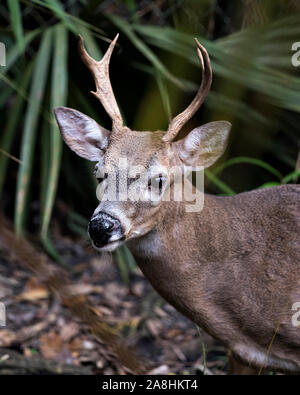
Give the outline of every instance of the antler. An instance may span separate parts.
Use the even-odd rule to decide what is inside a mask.
[[[83,38],[79,35],[79,53],[83,61],[90,70],[92,74],[95,81],[96,87],[96,92],[91,91],[100,101],[113,122],[113,127],[123,127],[123,122],[122,117],[115,98],[111,85],[109,75],[109,66],[111,55],[119,35],[118,33],[111,43],[107,51],[103,57],[99,62],[94,60],[87,52],[84,46],[84,42]]]
[[[181,113],[174,118],[170,123],[167,131],[162,140],[166,142],[171,142],[176,136],[185,123],[192,117],[202,104],[206,97],[209,92],[212,80],[212,70],[209,56],[205,48],[201,45],[197,39],[195,39],[197,46],[197,52],[198,56],[202,69],[202,82],[200,87],[195,97],[188,107]]]

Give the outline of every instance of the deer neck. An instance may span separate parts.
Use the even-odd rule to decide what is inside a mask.
[[[164,210],[163,218],[157,227],[143,237],[130,241],[128,246],[145,276],[160,295],[181,312],[195,322],[201,322],[201,326],[213,335],[218,336],[210,329],[215,326],[210,323],[210,314],[214,315],[214,309],[208,310],[207,284],[212,261],[218,261],[217,265],[223,266],[222,257],[218,255],[224,251],[214,244],[220,236],[216,235],[217,225],[213,219],[216,212],[225,219],[220,199],[209,195],[205,195],[204,206],[203,210],[197,214],[185,212],[184,202],[168,202]],[[197,302],[201,296],[203,310]]]
[[[160,213],[161,217],[159,223],[152,231],[141,237],[128,242],[128,246],[138,262],[153,262],[153,260],[168,262],[175,266],[174,260],[179,261],[185,256],[185,260],[190,255],[189,251],[193,250],[193,246],[197,246],[197,255],[196,259],[199,260],[199,252],[203,251],[202,261],[205,262],[207,257],[205,253],[207,245],[218,238],[218,229],[220,222],[215,222],[216,214],[219,214],[226,224],[227,214],[224,209],[224,205],[221,198],[210,195],[204,195],[204,206],[202,210],[198,212],[187,212],[186,207],[187,202],[183,201],[177,202],[173,201],[164,203],[164,206]]]

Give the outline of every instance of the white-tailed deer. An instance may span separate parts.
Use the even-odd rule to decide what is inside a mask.
[[[88,55],[81,38],[79,45],[81,57],[94,76],[97,91],[93,94],[99,99],[112,120],[112,130],[108,131],[87,116],[75,110],[63,107],[56,108],[55,112],[62,136],[71,149],[80,156],[97,163],[102,192],[108,188],[109,174],[113,172],[120,178],[119,159],[126,158],[128,175],[135,165],[143,166],[151,176],[146,185],[139,184],[139,191],[144,197],[153,189],[157,190],[156,199],[133,201],[129,199],[102,200],[96,209],[89,224],[89,233],[94,246],[99,250],[111,251],[123,243],[127,244],[144,274],[154,287],[167,301],[231,350],[232,359],[231,366],[256,371],[263,369],[285,372],[300,372],[300,320],[295,319],[300,300],[300,185],[289,185],[257,190],[228,197],[204,195],[204,206],[202,211],[189,213],[185,209],[185,201],[166,201],[163,197],[167,182],[172,195],[175,183],[168,171],[175,166],[182,168],[208,167],[218,159],[225,150],[231,125],[227,121],[212,122],[192,130],[184,139],[173,142],[181,127],[195,114],[210,90],[212,73],[209,57],[205,49],[197,42],[197,51],[202,69],[202,83],[196,96],[187,109],[172,120],[167,131],[143,132],[132,131],[124,125],[110,84],[108,67],[117,36],[101,61],[97,62]],[[138,178],[128,177],[128,184]]]

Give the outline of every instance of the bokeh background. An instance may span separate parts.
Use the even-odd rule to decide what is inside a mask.
[[[210,54],[214,76],[212,88],[206,102],[181,132],[179,139],[194,127],[207,122],[224,119],[233,124],[229,146],[224,156],[211,168],[205,171],[205,190],[210,194],[229,195],[248,190],[297,181],[300,165],[298,153],[300,146],[300,67],[292,64],[292,56],[297,60],[292,45],[300,41],[300,2],[296,0],[141,0],[67,0],[8,0],[0,3],[0,41],[6,45],[6,66],[0,66],[0,180],[1,212],[12,222],[15,236],[27,238],[57,262],[68,267],[68,251],[87,239],[86,230],[87,222],[97,204],[96,187],[92,164],[76,156],[63,143],[53,116],[53,107],[65,105],[82,111],[109,129],[110,121],[100,104],[88,91],[95,89],[93,79],[77,54],[78,33],[83,35],[89,54],[100,60],[112,38],[121,33],[111,61],[110,72],[113,89],[127,125],[134,130],[166,130],[169,120],[189,104],[201,82],[201,72],[196,53],[194,37],[198,38]],[[113,254],[123,283],[127,286],[134,275],[135,266],[132,256],[123,245]],[[110,306],[114,314],[126,308],[125,304]],[[155,338],[158,331],[152,321],[149,330]],[[121,290],[125,296],[126,290],[115,284],[115,294]],[[142,308],[144,312],[153,304],[151,299]],[[141,288],[136,287],[135,295],[142,296]],[[114,289],[111,283],[108,292]]]

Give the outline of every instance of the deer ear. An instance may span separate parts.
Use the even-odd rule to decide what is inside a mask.
[[[82,157],[91,161],[99,161],[103,156],[108,144],[108,137],[110,133],[109,131],[102,127],[94,120],[82,113],[76,110],[64,107],[57,107],[54,111],[59,128],[63,138],[67,145],[77,154]]]
[[[202,166],[206,168],[212,165],[224,152],[227,146],[228,138],[231,125],[228,121],[218,121],[206,124],[194,129],[183,139],[173,143],[173,145],[183,163],[188,166]]]

